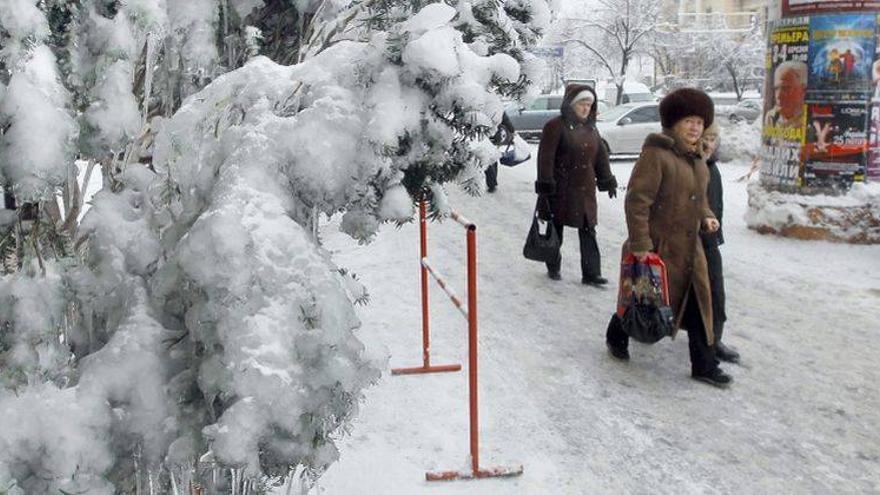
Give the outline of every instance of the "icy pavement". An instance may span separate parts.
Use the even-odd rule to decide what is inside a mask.
[[[427,484],[425,471],[465,468],[468,462],[466,373],[397,377],[388,374],[369,393],[350,435],[342,441],[341,460],[330,469],[314,492],[324,494],[422,494],[769,493],[880,493],[880,405],[878,361],[880,350],[880,247],[814,243],[762,236],[747,229],[743,217],[747,203],[745,184],[734,181],[747,170],[746,164],[722,164],[725,192],[724,256],[729,317],[724,340],[743,352],[744,366],[724,366],[737,380],[729,390],[721,390],[690,380],[686,335],[651,346],[632,345],[630,363],[615,362],[605,353],[604,328],[614,307],[619,249],[624,238],[623,191],[613,200],[600,193],[598,234],[604,274],[614,282],[605,290],[580,285],[576,231],[566,230],[562,282],[549,281],[542,266],[522,258],[521,251],[534,203],[535,162],[500,169],[498,192],[477,199],[450,188],[450,204],[478,224],[480,326],[481,466],[525,465],[521,478]],[[331,223],[323,228],[324,242],[339,264],[355,271],[370,290],[373,301],[361,310],[363,341],[389,351],[391,367],[419,365],[421,361],[417,223],[398,229],[387,225],[373,245],[357,246]],[[432,283],[431,309],[434,364],[466,363],[466,322]],[[460,294],[465,295],[464,231],[452,221],[429,224],[429,256]],[[620,184],[626,184],[632,161],[611,164]]]

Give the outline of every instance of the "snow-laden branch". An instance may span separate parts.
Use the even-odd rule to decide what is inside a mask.
[[[529,21],[546,22],[544,1],[434,3],[415,13],[404,3],[384,12],[387,2],[327,2],[320,21],[315,30],[317,40],[299,65],[283,66],[256,56],[243,67],[221,74],[217,37],[217,0],[166,5],[158,0],[126,3],[115,15],[87,0],[72,25],[80,44],[72,44],[74,100],[81,106],[80,153],[103,166],[106,187],[93,198],[68,254],[43,262],[40,252],[17,273],[1,277],[0,344],[0,491],[106,493],[146,490],[166,492],[192,476],[194,465],[233,470],[206,490],[222,491],[233,478],[258,484],[299,472],[315,478],[336,459],[335,442],[357,412],[364,389],[377,379],[384,355],[372,353],[358,338],[354,302],[365,299],[365,290],[322,249],[308,227],[314,211],[342,215],[342,229],[359,240],[369,242],[383,222],[409,220],[414,198],[451,181],[473,184],[500,153],[488,139],[501,119],[503,104],[495,90],[520,91],[527,81],[515,57],[541,32]],[[35,434],[54,408],[63,415]],[[21,435],[7,421],[22,421],[30,434]],[[160,47],[147,42],[157,32],[165,33]],[[42,454],[56,447],[60,456]],[[35,411],[25,423],[25,408]]]

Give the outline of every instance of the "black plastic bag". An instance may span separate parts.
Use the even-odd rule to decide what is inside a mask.
[[[672,310],[669,306],[662,304],[634,302],[625,311],[621,322],[625,333],[631,338],[642,343],[653,344],[673,334],[675,323],[675,318]]]

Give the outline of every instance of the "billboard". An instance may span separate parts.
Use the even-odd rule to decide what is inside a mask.
[[[764,107],[761,156],[763,161],[761,180],[765,185],[778,188],[800,187],[802,178],[801,149],[806,137],[806,93],[808,87],[809,21],[807,17],[781,19],[770,24],[767,57],[765,64],[767,72]]]
[[[834,15],[812,16],[810,20],[809,47],[809,82],[810,100],[825,101],[851,100],[866,101],[872,89],[872,68],[875,50],[876,15],[850,14],[852,15]]]
[[[868,115],[868,107],[865,101],[859,102],[833,102],[808,104],[809,123],[806,141],[803,152],[805,164],[804,177],[804,185],[809,187],[824,188],[849,187],[854,180],[864,181],[866,152],[868,141],[868,134],[866,130]]]
[[[880,181],[880,103],[872,103],[870,108],[869,121],[869,136],[868,149],[866,158],[865,175],[867,181]]]

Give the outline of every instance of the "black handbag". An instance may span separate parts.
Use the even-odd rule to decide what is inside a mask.
[[[538,216],[537,204],[532,218],[532,222],[523,250],[524,257],[530,260],[541,262],[555,262],[558,258],[561,244],[559,235],[553,222],[548,220],[548,225],[545,233],[541,234]]]
[[[666,268],[659,256],[652,252],[644,262],[640,262],[631,254],[626,257],[621,268],[621,287],[618,314],[622,311],[621,320],[622,329],[629,337],[641,343],[652,344],[674,333],[675,327],[675,316],[669,304]]]

